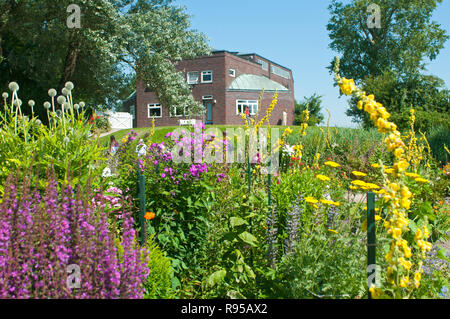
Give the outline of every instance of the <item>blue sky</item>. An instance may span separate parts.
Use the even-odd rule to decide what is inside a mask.
[[[176,3],[182,6],[186,6],[187,11],[192,17],[192,27],[205,34],[209,39],[209,43],[213,48],[233,51],[257,53],[292,69],[295,83],[295,96],[297,100],[302,100],[304,96],[309,96],[315,93],[323,95],[323,107],[331,110],[331,118],[330,122],[332,126],[352,127],[356,125],[344,114],[348,104],[345,97],[339,98],[338,88],[333,87],[333,79],[326,68],[337,53],[328,48],[329,40],[326,28],[329,18],[328,6],[330,1],[324,0],[311,1],[301,0],[285,0],[277,1],[261,0],[257,1],[243,0],[177,0]],[[428,73],[438,76],[446,82],[446,86],[450,88],[450,41],[447,41],[444,49],[437,58],[428,65]],[[449,35],[450,31],[450,0],[445,0],[438,7],[433,17]]]

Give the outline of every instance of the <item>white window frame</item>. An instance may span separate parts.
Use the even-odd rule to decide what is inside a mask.
[[[284,78],[286,79],[290,79],[290,72],[283,69],[277,66],[272,65],[272,73],[279,76]]]
[[[229,69],[229,74],[231,77],[235,77],[236,75],[235,69]]]
[[[257,59],[256,62],[261,65],[262,69],[266,71],[270,70],[269,69],[269,65],[266,61],[259,59]]]
[[[201,74],[201,83],[213,83],[213,72],[212,70],[208,70],[206,71],[202,71]],[[211,76],[211,80],[207,81],[204,80],[204,76],[206,75],[210,75]]]
[[[202,96],[202,100],[213,100],[214,96],[212,95],[204,95],[206,96]]]
[[[148,104],[148,118],[162,118],[162,107],[160,103],[155,103],[151,104]],[[150,110],[152,110],[153,109],[159,109],[160,111],[160,116],[150,116]]]
[[[186,114],[186,106],[182,107],[184,106],[174,106],[173,108],[175,111],[175,116],[170,110],[170,117],[184,117]],[[182,108],[183,110],[182,114],[177,115],[176,113],[178,108]]]
[[[251,116],[257,115],[259,106],[258,104],[258,100],[243,100],[239,99],[237,100],[236,101],[236,115],[240,115],[241,113],[245,113],[245,106],[249,106],[249,111]],[[239,107],[240,105],[242,106],[240,111]]]
[[[199,82],[200,73],[197,71],[191,71],[187,72],[187,83],[190,84],[198,84]],[[193,82],[190,78],[190,74],[195,74],[193,73],[197,74],[197,79],[194,81]]]

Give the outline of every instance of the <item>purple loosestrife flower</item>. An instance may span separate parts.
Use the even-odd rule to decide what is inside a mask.
[[[45,192],[42,198],[39,191],[31,186],[32,179],[27,177],[22,181],[9,177],[5,187],[4,195],[0,204],[0,298],[142,298],[144,293],[143,282],[148,274],[147,264],[148,260],[148,251],[139,247],[136,241],[131,214],[124,209],[129,206],[121,202],[122,214],[113,215],[109,218],[120,218],[124,229],[117,229],[114,223],[110,224],[107,214],[102,208],[106,206],[109,200],[107,195],[100,196],[92,205],[92,197],[90,189],[81,191],[79,186],[76,192],[70,185],[63,185],[58,192],[58,184],[50,174]],[[80,288],[68,287],[68,265],[77,265],[80,270]],[[111,193],[122,193],[119,189],[110,188]]]

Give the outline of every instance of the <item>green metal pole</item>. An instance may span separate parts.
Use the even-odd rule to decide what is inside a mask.
[[[248,163],[248,182],[249,192],[250,194],[251,186],[251,167],[250,158],[249,156]]]
[[[268,170],[269,168],[268,175],[268,202],[269,210],[270,212],[271,200],[271,161],[269,161],[269,166]]]
[[[376,237],[375,214],[375,194],[372,192],[367,192],[367,228],[368,250],[368,259],[367,263],[368,267],[367,271],[368,277],[372,275],[372,278],[376,278]],[[368,293],[368,298],[371,299],[371,292]],[[373,277],[373,271],[375,271],[375,277]],[[368,282],[369,285],[369,279]]]
[[[139,190],[140,211],[139,215],[139,219],[141,228],[140,233],[140,242],[142,246],[146,242],[145,223],[145,217],[144,219],[146,207],[145,185],[145,179],[144,175],[141,174],[139,167],[137,169],[138,178]]]

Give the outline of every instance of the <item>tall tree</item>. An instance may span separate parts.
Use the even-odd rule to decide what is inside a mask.
[[[331,16],[327,28],[331,42],[329,47],[341,55],[341,71],[343,76],[354,79],[359,84],[372,93],[378,92],[377,99],[387,107],[391,113],[403,114],[404,108],[417,107],[430,111],[449,112],[448,98],[449,94],[445,88],[442,81],[436,77],[428,77],[423,75],[426,65],[426,61],[435,59],[449,37],[443,29],[435,22],[431,21],[432,13],[443,0],[353,0],[344,4],[343,1],[332,0],[329,9]],[[356,108],[356,102],[352,100],[347,114],[353,117],[354,122],[362,122],[366,127],[371,125],[364,113]],[[427,98],[419,98],[420,92],[425,92]],[[371,11],[374,5],[378,6],[379,11]],[[372,17],[376,18],[378,25],[373,22]],[[333,66],[333,61],[329,67],[331,73]],[[372,85],[377,82],[377,86]]]
[[[316,93],[309,97],[306,97],[300,102],[295,101],[295,125],[300,125],[302,122],[302,114],[307,108],[309,112],[309,119],[307,124],[310,126],[314,126],[319,124],[324,120],[324,116],[321,112],[322,97]]]
[[[64,0],[54,1],[0,0],[0,88],[6,89],[8,82],[14,80],[21,84],[21,95],[23,99],[32,98],[40,104],[48,99],[47,92],[48,88],[60,88],[69,80],[75,83],[75,95],[91,105],[102,108],[110,108],[116,106],[118,101],[128,96],[132,70],[146,70],[144,80],[158,88],[154,90],[163,101],[167,101],[167,105],[189,102],[195,106],[189,90],[185,90],[183,84],[179,80],[180,76],[173,66],[174,62],[180,59],[208,53],[209,49],[204,36],[196,31],[190,29],[189,17],[183,8],[173,5],[171,0]],[[78,5],[81,10],[81,28],[68,28],[67,19],[71,13],[66,10],[72,4]]]

